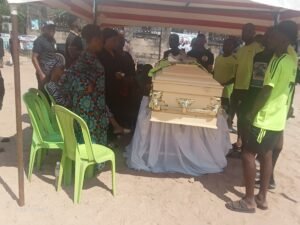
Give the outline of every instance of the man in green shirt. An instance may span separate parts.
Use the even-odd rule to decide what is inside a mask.
[[[258,43],[254,41],[255,33],[255,26],[250,23],[243,25],[242,34],[242,39],[245,43],[245,45],[239,49],[236,54],[237,62],[237,70],[235,75],[235,79],[234,88],[231,98],[231,118],[233,119],[235,113],[237,114],[238,120],[237,119],[238,125],[238,139],[236,144],[234,144],[234,149],[240,149],[242,146],[242,135],[243,128],[242,120],[243,122],[244,113],[241,107],[241,105],[245,98],[250,84],[251,76],[252,78],[253,60],[255,55],[263,50],[263,47]]]
[[[221,105],[229,115],[230,107],[230,99],[233,89],[234,76],[235,76],[237,65],[237,61],[235,55],[233,55],[233,52],[235,48],[236,44],[235,45],[235,40],[231,38],[224,40],[223,47],[223,54],[218,56],[215,61],[215,63],[213,75],[214,79],[224,86],[221,101]],[[230,117],[228,123],[229,129],[232,129],[232,122]]]
[[[290,43],[289,39],[283,28],[279,26],[275,28],[267,42],[269,48],[275,51],[274,56],[268,66],[265,77],[263,86],[248,117],[252,124],[247,134],[247,138],[242,155],[246,193],[244,198],[238,201],[226,203],[226,207],[234,211],[250,213],[255,213],[256,207],[267,210],[268,206],[266,198],[268,189],[273,167],[272,162],[272,157],[273,151],[278,143],[283,131],[285,127],[289,104],[289,97],[292,90],[291,79],[295,72],[294,61],[292,57],[286,52]],[[254,196],[256,169],[255,161],[256,155],[260,158],[261,167],[260,174],[261,183],[258,195]]]

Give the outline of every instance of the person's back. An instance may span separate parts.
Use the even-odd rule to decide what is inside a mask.
[[[222,97],[229,100],[233,89],[233,81],[236,70],[237,64],[236,56],[232,55],[226,57],[222,55],[221,55],[216,58],[215,62],[214,73],[214,79],[224,86]]]
[[[236,57],[233,55],[233,51],[235,46],[235,43],[233,39],[226,39],[223,44],[223,55],[218,56],[215,61],[215,64],[213,76],[215,80],[217,80],[220,84],[224,86],[221,100],[221,104],[226,111],[228,113],[229,113],[230,105],[230,98],[232,93],[233,87],[233,82],[236,71],[237,63]],[[229,127],[231,127],[231,121],[229,121]]]

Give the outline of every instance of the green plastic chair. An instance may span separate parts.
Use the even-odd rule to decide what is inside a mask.
[[[36,156],[37,155],[36,165],[39,170],[41,167],[42,156],[43,150],[54,149],[63,149],[64,145],[61,135],[56,131],[51,122],[49,112],[45,102],[34,93],[28,92],[23,95],[23,99],[27,108],[28,113],[30,118],[33,129],[32,140],[30,155],[29,163],[28,178],[31,182],[31,178]]]
[[[61,189],[62,176],[67,179],[70,179],[72,172],[72,162],[75,161],[75,173],[74,196],[74,203],[79,203],[81,195],[81,190],[82,190],[85,172],[88,167],[108,161],[111,161],[112,167],[112,192],[115,196],[115,157],[114,152],[110,149],[102,145],[96,144],[92,144],[90,135],[89,130],[86,123],[82,118],[65,108],[58,105],[53,106],[53,107],[59,121],[59,125],[61,129],[65,145],[62,157],[60,166],[60,170],[57,190]],[[84,144],[78,144],[76,138],[74,128],[76,122],[81,128],[84,140]]]
[[[52,110],[51,109],[51,105],[50,107],[49,101],[43,92],[35,88],[31,88],[27,91],[30,93],[37,95],[44,103],[48,111]]]
[[[57,133],[60,133],[57,122],[56,116],[51,106],[52,104],[53,104],[52,99],[53,99],[52,96],[49,95],[47,91],[46,92],[49,97],[50,101],[51,101],[51,105],[50,104],[48,99],[45,94],[41,91],[37,89],[33,88],[30,88],[28,91],[33,94],[37,95],[37,97],[41,99],[44,103],[49,113],[51,123],[54,129]]]

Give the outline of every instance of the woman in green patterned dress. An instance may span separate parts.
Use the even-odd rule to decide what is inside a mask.
[[[82,31],[82,36],[86,43],[86,48],[74,65],[70,67],[66,72],[64,84],[64,88],[68,90],[71,98],[71,110],[85,120],[90,131],[92,142],[98,144],[106,145],[107,141],[108,117],[106,109],[105,96],[105,78],[104,69],[97,57],[97,53],[101,51],[103,43],[100,29],[95,25],[89,24],[84,27]],[[76,127],[77,142],[81,143],[84,142],[80,128]]]

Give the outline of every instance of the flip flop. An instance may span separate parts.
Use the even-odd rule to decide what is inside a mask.
[[[260,199],[259,201],[256,195],[255,197],[255,201],[257,205],[257,209],[258,208],[262,210],[267,210],[268,208],[268,206],[263,205],[260,201]]]
[[[237,212],[246,213],[254,213],[256,212],[256,208],[250,208],[248,207],[246,202],[244,202],[246,201],[242,199],[238,201],[232,201],[225,204],[226,208],[233,211]]]

